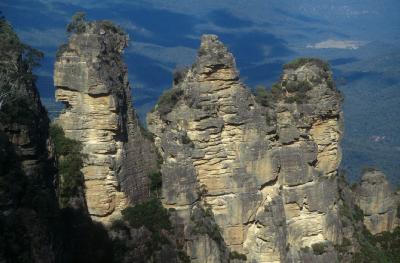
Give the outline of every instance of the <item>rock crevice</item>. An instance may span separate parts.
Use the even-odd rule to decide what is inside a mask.
[[[172,90],[179,90],[182,94],[168,111],[164,111],[163,100],[156,106],[154,112],[148,115],[148,127],[155,135],[155,142],[164,160],[162,167],[163,181],[163,198],[165,206],[174,208],[183,225],[189,224],[196,205],[201,205],[210,209],[223,238],[223,248],[244,254],[249,262],[290,262],[310,259],[314,262],[325,262],[338,259],[333,246],[341,242],[340,225],[336,205],[339,196],[335,177],[340,161],[340,141],[342,130],[341,94],[329,84],[332,77],[329,70],[312,61],[296,67],[286,69],[279,83],[279,87],[269,105],[260,104],[255,96],[240,81],[233,56],[215,35],[204,35],[202,39],[197,60],[183,75],[180,81],[175,83]],[[304,249],[320,242],[327,246],[326,253],[318,257]],[[203,239],[195,254],[188,248],[188,253],[195,262],[205,262],[197,253],[206,254],[207,249]],[[227,262],[225,253],[216,254],[206,262]],[[195,234],[185,231],[185,238],[191,245],[199,239]],[[306,80],[308,86],[304,88]]]

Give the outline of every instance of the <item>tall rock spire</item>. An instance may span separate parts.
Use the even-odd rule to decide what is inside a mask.
[[[86,23],[83,31],[72,34],[68,44],[61,47],[55,66],[54,81],[56,88],[56,99],[64,103],[66,108],[56,121],[65,131],[66,136],[82,142],[83,148],[82,152],[85,156],[83,171],[85,182],[85,194],[88,210],[93,219],[102,222],[107,223],[114,218],[120,217],[120,211],[126,207],[129,202],[134,203],[145,200],[149,197],[148,180],[147,176],[156,166],[156,159],[151,143],[141,134],[138,121],[132,106],[131,94],[126,66],[122,60],[122,53],[128,42],[128,37],[117,27],[106,21]]]
[[[163,198],[165,207],[174,208],[177,227],[187,225],[182,229],[186,242],[186,251],[191,258],[200,262],[229,262],[229,254],[253,262],[333,262],[338,258],[333,246],[341,242],[340,221],[337,209],[339,198],[336,175],[340,159],[339,141],[342,133],[341,96],[332,83],[332,76],[327,65],[318,60],[300,60],[286,66],[282,79],[274,87],[271,93],[266,92],[264,98],[256,97],[240,82],[233,56],[215,35],[204,35],[202,39],[197,60],[164,95],[148,118],[149,129],[156,135],[155,143],[164,159],[162,167],[163,181]],[[323,250],[313,253],[312,246]],[[218,227],[212,228],[215,223]]]

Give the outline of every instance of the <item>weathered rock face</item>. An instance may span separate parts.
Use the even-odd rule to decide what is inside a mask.
[[[122,51],[127,46],[128,40],[127,36],[114,27],[105,22],[88,23],[84,32],[71,35],[68,45],[62,51],[55,64],[54,81],[56,88],[56,99],[66,104],[66,108],[56,121],[64,129],[66,136],[79,141],[83,143],[83,152],[86,156],[82,170],[85,180],[85,195],[89,212],[93,219],[105,223],[120,216],[120,212],[129,202],[136,203],[147,199],[149,195],[147,174],[156,168],[156,156],[151,142],[142,135],[132,104],[126,66],[122,60]]]
[[[202,39],[196,63],[175,80],[173,88],[161,98],[153,113],[148,114],[148,127],[156,136],[155,142],[164,160],[162,167],[163,181],[163,201],[166,208],[175,208],[176,224],[184,236],[186,249],[193,262],[228,262],[230,252],[235,251],[246,256],[248,262],[333,262],[337,260],[333,245],[341,242],[340,222],[337,210],[338,193],[336,176],[340,158],[339,142],[342,131],[341,96],[332,84],[330,70],[313,60],[286,69],[280,82],[266,104],[261,105],[247,88],[240,81],[233,56],[214,35],[204,35]],[[209,218],[206,222],[196,219],[199,208],[205,210]],[[321,246],[323,251],[312,251],[311,247]]]
[[[400,204],[400,197],[391,188],[384,174],[378,170],[372,170],[365,172],[355,190],[355,194],[356,202],[363,211],[364,213],[364,223],[368,230],[373,234],[377,234],[386,231],[391,231],[400,225],[398,214],[399,213],[398,209]]]

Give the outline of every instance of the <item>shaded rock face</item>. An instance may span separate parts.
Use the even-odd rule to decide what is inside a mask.
[[[106,223],[112,219],[120,216],[120,211],[125,208],[128,203],[134,203],[144,201],[149,197],[148,181],[147,174],[156,168],[156,156],[151,142],[144,137],[140,130],[138,120],[133,110],[126,66],[122,60],[122,51],[127,46],[128,40],[127,36],[116,29],[101,22],[88,23],[85,32],[72,35],[67,46],[62,51],[55,64],[54,81],[56,88],[56,99],[66,104],[66,108],[56,121],[64,130],[67,137],[80,141],[83,145],[83,152],[86,156],[82,170],[85,180],[85,193],[88,209],[92,219]]]
[[[57,202],[53,184],[54,177],[51,159],[47,152],[48,118],[39,98],[36,88],[33,84],[29,86],[21,85],[21,93],[28,97],[32,104],[30,109],[35,110],[35,118],[29,123],[22,123],[17,120],[11,123],[0,122],[0,178],[1,182],[0,189],[0,229],[1,235],[0,262],[19,262],[25,260],[32,262],[55,262],[59,241],[54,240],[55,232],[52,226],[53,222],[49,215],[57,214]]]
[[[36,57],[39,52],[20,42],[9,23],[2,17],[0,21],[0,55],[1,59],[0,72],[0,170],[0,262],[55,262],[60,241],[55,238],[56,234],[52,226],[54,222],[53,217],[57,212],[57,202],[53,185],[54,173],[51,155],[48,151],[48,130],[49,120],[40,99],[35,83],[35,77],[32,72]],[[33,59],[28,61],[27,57]]]
[[[332,246],[341,242],[340,222],[337,210],[338,190],[336,175],[341,156],[339,143],[342,132],[341,96],[331,83],[331,72],[317,63],[310,62],[285,70],[275,96],[268,105],[260,105],[252,94],[240,81],[233,56],[214,35],[204,35],[202,39],[197,61],[176,80],[172,88],[160,101],[153,112],[148,115],[148,127],[155,135],[155,143],[165,162],[162,166],[163,182],[163,201],[166,208],[174,208],[176,226],[184,237],[187,252],[193,262],[229,262],[229,251],[244,254],[248,262],[334,262],[338,258]],[[199,222],[196,218],[196,212],[200,207],[208,212],[211,223]],[[311,248],[316,244],[324,248],[321,254]],[[222,237],[218,238],[215,229],[219,230]],[[301,102],[296,96],[302,91]],[[307,85],[307,89],[301,90],[301,85]],[[211,227],[213,222],[217,224],[216,228]]]
[[[374,235],[386,231],[391,231],[400,225],[400,221],[398,215],[399,211],[398,210],[400,203],[400,197],[391,188],[384,174],[378,170],[372,170],[365,172],[355,190],[355,197],[357,205],[363,210],[364,216],[364,223],[368,230]]]

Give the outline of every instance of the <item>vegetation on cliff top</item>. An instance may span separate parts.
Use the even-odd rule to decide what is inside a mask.
[[[172,88],[165,91],[164,92],[159,98],[155,108],[160,114],[161,118],[165,117],[168,113],[172,111],[176,104],[182,96],[183,94],[183,90],[179,88]]]
[[[74,33],[76,34],[80,34],[86,32],[87,29],[90,24],[90,23],[86,18],[86,13],[82,12],[76,12],[72,17],[71,21],[67,26],[67,32],[70,34]],[[125,33],[121,27],[113,23],[112,21],[108,20],[101,20],[97,22],[96,22],[100,27],[106,31],[110,31],[114,33],[119,33],[117,34],[125,35]]]
[[[37,110],[35,110],[35,106],[32,102],[32,98],[25,87],[31,86],[35,85],[36,77],[32,72],[35,67],[39,65],[39,61],[43,57],[43,53],[27,45],[23,44],[13,30],[10,24],[6,21],[4,17],[0,17],[0,55],[1,59],[0,64],[0,119],[2,123],[12,123],[28,124],[33,122],[36,118]]]
[[[257,85],[254,90],[253,95],[254,93],[257,102],[263,106],[268,107],[273,107],[273,106],[281,96],[282,92],[281,88],[279,84],[276,84],[272,86],[271,90],[268,90],[265,86],[261,85]]]
[[[86,14],[83,12],[76,12],[72,17],[71,22],[67,26],[66,30],[69,35],[76,34],[81,34],[87,32],[88,28],[94,25],[98,25],[97,29],[102,28],[105,32],[109,32],[116,33],[122,35],[126,35],[123,29],[109,20],[102,20],[94,22],[91,22],[86,19]],[[69,46],[65,44],[60,45],[56,53],[56,58],[57,60],[61,57],[64,52],[68,50]]]
[[[72,17],[71,21],[67,26],[67,32],[70,33],[77,33],[77,34],[85,32],[87,24],[86,18],[86,14],[83,12],[76,12]]]
[[[320,67],[326,71],[329,71],[330,69],[329,65],[327,62],[317,58],[301,57],[287,63],[282,67],[285,69],[296,69],[307,64],[313,64],[319,67]]]

